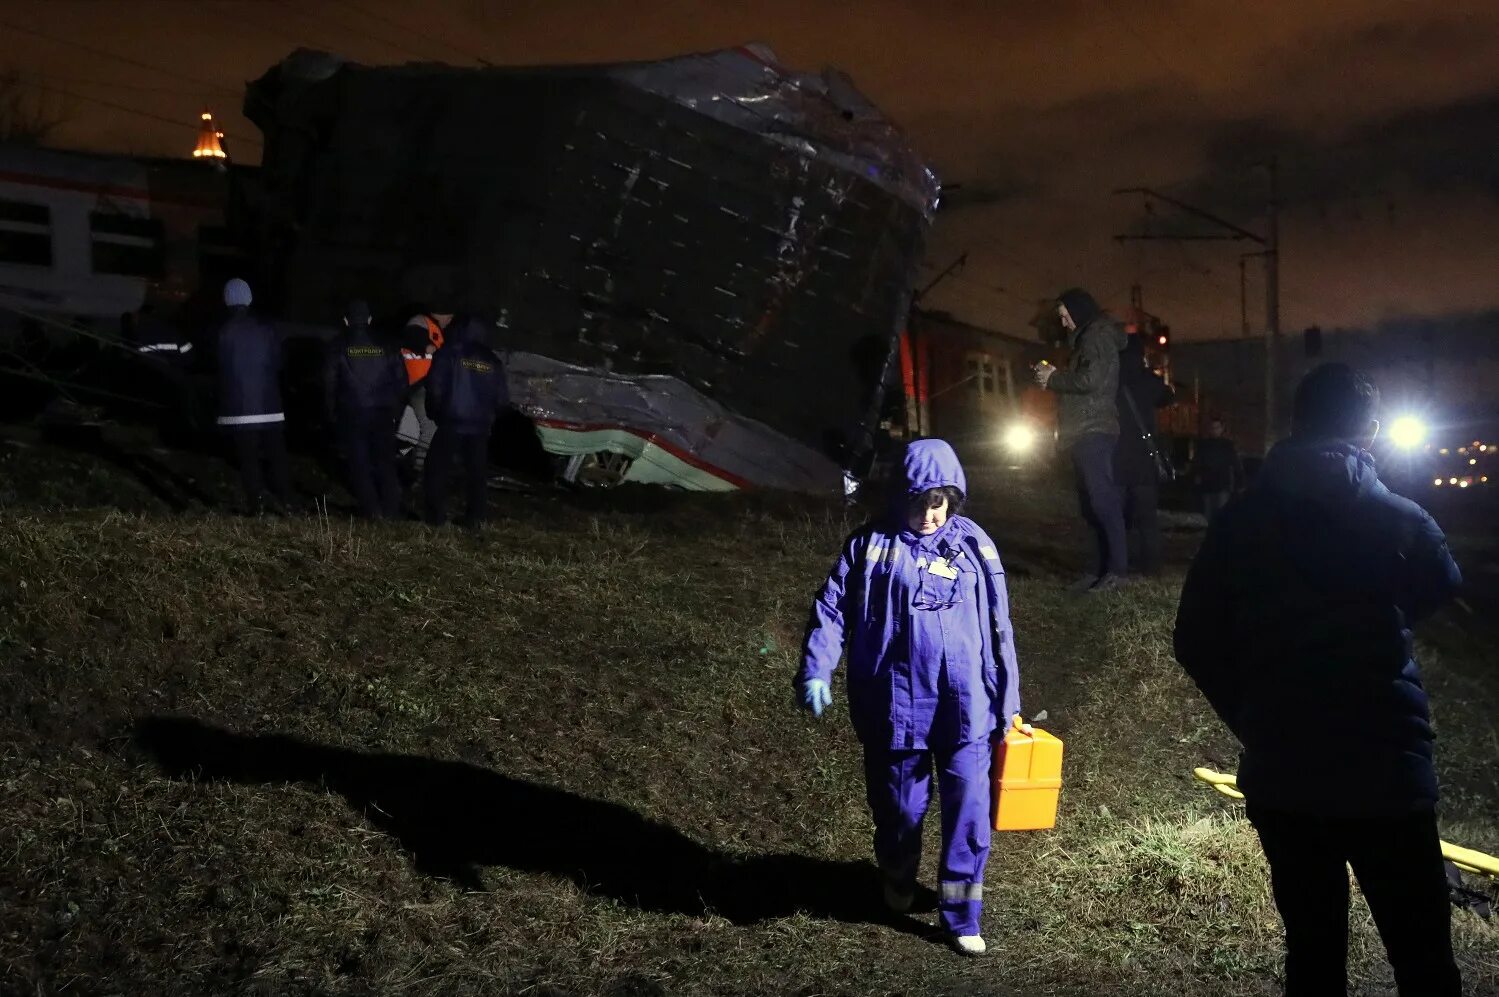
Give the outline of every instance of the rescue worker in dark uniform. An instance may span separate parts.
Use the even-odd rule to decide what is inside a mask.
[[[367,518],[396,518],[401,508],[401,491],[395,465],[395,426],[407,393],[407,373],[397,346],[378,343],[371,332],[369,306],[362,300],[351,301],[346,310],[344,330],[328,344],[324,371],[326,415],[334,429],[346,462],[350,490],[362,515]]]
[[[121,315],[121,333],[123,341],[136,352],[141,361],[125,371],[124,376],[135,383],[121,387],[121,392],[140,394],[141,378],[149,385],[148,393],[160,406],[159,432],[164,443],[182,445],[191,442],[202,426],[193,379],[196,358],[194,343],[173,324],[163,320],[150,302],[145,302],[135,311]]]
[[[268,479],[273,511],[285,511],[292,499],[280,383],[282,352],[277,330],[250,311],[252,292],[247,282],[236,277],[225,284],[224,301],[229,310],[214,339],[218,378],[219,408],[218,425],[228,432],[236,453],[248,512],[253,515],[264,511]]]
[[[424,469],[425,521],[434,526],[445,524],[448,481],[455,461],[463,463],[467,508],[461,524],[471,528],[481,525],[486,513],[489,436],[499,408],[509,403],[504,369],[497,355],[485,342],[488,325],[482,318],[470,316],[454,320],[448,327],[444,346],[437,352],[425,381],[427,410],[437,427]]]
[[[408,320],[401,333],[401,354],[410,386],[409,405],[416,424],[416,435],[413,440],[409,456],[411,469],[419,475],[422,471],[436,431],[436,424],[430,413],[425,382],[431,368],[435,354],[444,344],[445,331],[453,319],[451,313],[433,314],[422,310]]]

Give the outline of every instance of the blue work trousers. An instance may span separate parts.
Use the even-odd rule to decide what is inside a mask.
[[[1094,533],[1097,561],[1090,571],[1100,577],[1108,575],[1124,576],[1127,570],[1126,534],[1121,496],[1114,480],[1114,453],[1117,438],[1101,433],[1086,433],[1070,446],[1070,453],[1082,515]]]
[[[898,750],[866,745],[864,758],[867,796],[875,824],[874,849],[878,864],[888,884],[902,894],[914,891],[921,852],[922,823],[931,799],[932,774],[935,765],[940,802],[942,841],[938,882],[940,920],[944,929],[955,936],[979,935],[984,871],[990,846],[991,744],[986,740],[930,750]]]

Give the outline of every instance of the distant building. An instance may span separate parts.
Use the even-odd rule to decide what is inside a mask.
[[[1462,316],[1390,321],[1370,330],[1331,329],[1284,336],[1281,360],[1280,393],[1281,425],[1288,428],[1291,393],[1300,377],[1318,363],[1344,361],[1369,372],[1380,388],[1387,418],[1403,412],[1418,413],[1438,431],[1443,424],[1462,424],[1499,418],[1499,311]],[[1221,414],[1246,453],[1262,450],[1265,442],[1265,354],[1263,338],[1175,343],[1171,368],[1180,392],[1201,397],[1202,419]]]

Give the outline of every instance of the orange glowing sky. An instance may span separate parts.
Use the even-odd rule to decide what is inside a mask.
[[[238,113],[240,87],[298,45],[323,48],[369,64],[431,58],[460,64],[593,62],[651,58],[760,40],[797,68],[837,65],[908,131],[944,180],[963,185],[939,218],[930,246],[928,276],[966,250],[971,263],[927,300],[980,325],[1023,334],[1036,298],[1081,283],[1117,309],[1138,279],[1150,308],[1170,321],[1179,339],[1237,334],[1240,325],[1238,253],[1253,247],[1230,243],[1119,245],[1112,237],[1140,219],[1140,202],[1110,193],[1120,186],[1156,186],[1255,228],[1262,224],[1263,176],[1253,165],[1274,152],[1284,172],[1283,327],[1367,324],[1403,315],[1436,315],[1499,307],[1499,3],[1455,2],[1433,7],[1400,0],[1265,0],[1247,5],[1200,0],[962,2],[619,2],[440,0],[0,0],[0,68],[16,68],[68,117],[51,140],[65,146],[171,155],[190,153],[202,106],[212,106],[236,158],[254,162],[256,129]],[[1263,290],[1252,267],[1249,318],[1260,328]]]

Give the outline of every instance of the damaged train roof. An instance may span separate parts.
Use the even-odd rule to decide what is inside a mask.
[[[425,64],[370,68],[304,49],[249,86],[245,111],[266,135],[255,231],[270,296],[296,319],[331,317],[346,297],[365,296],[392,316],[420,304],[438,311],[478,311],[498,318],[500,346],[570,365],[570,409],[579,410],[578,370],[659,387],[670,377],[731,415],[764,427],[833,472],[877,403],[890,344],[901,327],[938,193],[936,179],[898,130],[840,73],[798,74],[782,68],[768,48],[751,46],[658,61],[604,66],[470,69]],[[546,414],[546,374],[518,388],[534,419]],[[627,425],[624,432],[660,436],[660,426]],[[754,470],[741,467],[734,477],[758,484]]]

